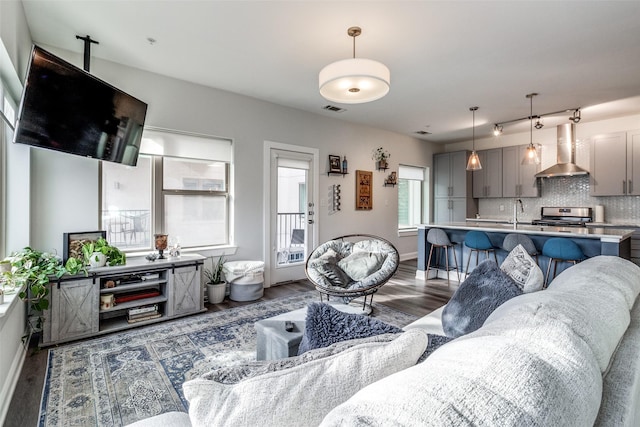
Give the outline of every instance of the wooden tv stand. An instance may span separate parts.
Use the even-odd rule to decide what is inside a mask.
[[[90,269],[88,275],[63,276],[60,280],[52,280],[49,296],[50,306],[44,313],[44,319],[41,346],[47,346],[158,322],[206,311],[203,298],[202,274],[203,256],[194,254],[173,258],[161,259],[151,262],[142,257],[130,257],[125,266],[104,267]],[[135,310],[141,307],[153,307],[160,317],[144,319],[131,322],[129,318],[130,310]],[[112,293],[115,299],[121,301],[111,308],[101,308],[100,297]]]

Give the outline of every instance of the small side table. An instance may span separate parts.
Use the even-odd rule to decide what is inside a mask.
[[[307,307],[256,322],[255,326],[257,334],[257,351],[256,356],[257,360],[272,360],[290,357],[297,355],[299,345],[302,339],[306,323],[305,322]],[[293,331],[286,331],[285,326],[285,321],[291,321],[293,324]]]
[[[273,360],[296,356],[302,339],[306,324],[307,307],[304,308],[285,313],[266,319],[256,322],[255,326],[257,334],[257,345],[256,360]],[[362,315],[361,302],[353,306],[337,302],[328,302],[335,308],[346,313]],[[288,332],[285,328],[285,324],[287,320],[293,323],[293,330]]]

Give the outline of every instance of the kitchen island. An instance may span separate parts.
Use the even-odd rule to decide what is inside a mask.
[[[473,221],[418,225],[418,257],[416,278],[426,280],[426,268],[430,245],[425,238],[430,228],[439,228],[443,229],[455,245],[450,251],[455,250],[460,272],[464,273],[470,249],[464,246],[464,239],[467,231],[476,230],[486,232],[495,248],[499,264],[509,254],[501,249],[504,238],[509,233],[525,234],[533,241],[540,254],[538,258],[541,269],[546,272],[548,258],[541,255],[544,243],[549,239],[555,237],[571,238],[581,249],[587,258],[599,255],[610,255],[622,257],[626,259],[630,259],[631,247],[630,238],[636,230],[605,227],[566,227],[544,226],[521,223],[505,223],[471,220]],[[558,273],[571,264],[558,263]],[[430,278],[439,273],[443,278],[446,271],[430,272]],[[471,261],[470,270],[475,266],[475,255]],[[450,277],[458,279],[455,274]],[[485,259],[480,254],[480,260]],[[451,260],[454,254],[450,253]]]

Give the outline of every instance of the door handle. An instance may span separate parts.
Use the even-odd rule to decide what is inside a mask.
[[[314,224],[314,220],[312,219],[310,219],[306,222],[308,222],[308,224]]]
[[[623,183],[623,188],[622,192],[623,194],[627,194],[627,191],[626,180],[623,180],[622,185]]]
[[[632,180],[629,180],[628,183],[628,190],[629,194],[632,194],[633,192],[633,187]]]

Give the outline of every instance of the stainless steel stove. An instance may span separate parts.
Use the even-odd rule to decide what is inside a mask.
[[[541,218],[538,220],[533,220],[532,224],[537,225],[567,227],[585,227],[587,223],[592,221],[592,207],[541,207]]]

